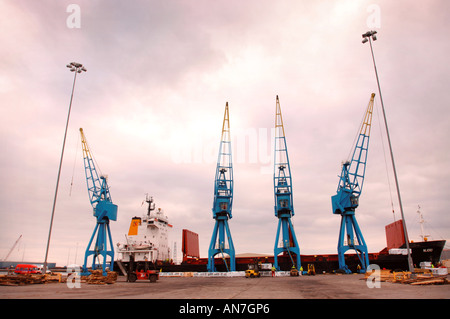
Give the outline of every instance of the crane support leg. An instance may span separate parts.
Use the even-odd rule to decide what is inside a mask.
[[[278,256],[280,253],[287,252],[291,256],[291,260],[294,266],[299,270],[301,263],[299,246],[296,237],[295,233],[293,230],[293,226],[290,218],[285,217],[281,217],[278,224],[275,242],[274,253],[274,266],[277,270],[281,270],[278,264]],[[279,246],[280,233],[282,236],[282,245],[280,248]],[[291,253],[295,253],[296,258],[295,262],[293,259]]]
[[[100,268],[100,264],[97,261],[98,257],[102,257],[102,262],[101,267],[103,276],[107,275],[106,269],[109,268],[110,271],[113,271],[114,253],[112,239],[110,230],[109,223],[103,221],[97,223],[88,245],[85,253],[85,257],[81,275],[90,275],[90,273],[87,268],[87,262],[89,257],[93,254],[92,266],[92,270]],[[91,251],[91,246],[94,239],[97,234],[94,248]],[[108,241],[109,237],[109,241],[110,251],[107,247]],[[111,262],[107,263],[108,255],[110,257],[110,261]]]
[[[214,257],[220,253],[227,253],[230,257],[230,265],[225,265],[229,271],[236,271],[235,260],[235,251],[227,219],[216,219],[215,225],[209,248],[208,259],[208,264],[207,268],[209,272],[216,272]],[[225,248],[225,233],[228,240],[228,244],[229,248]]]
[[[344,271],[347,273],[351,273],[351,271],[346,264],[344,255],[346,251],[351,249],[355,250],[360,262],[361,266],[360,272],[364,273],[369,265],[368,254],[368,249],[359,226],[356,220],[354,213],[344,213],[342,216],[338,244],[338,249],[339,269]],[[345,245],[345,239],[348,242]],[[354,241],[356,236],[356,242]]]

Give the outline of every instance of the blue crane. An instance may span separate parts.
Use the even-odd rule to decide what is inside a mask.
[[[84,262],[82,270],[82,275],[88,275],[90,274],[87,268],[87,261],[89,256],[93,255],[92,270],[101,268],[103,276],[107,275],[107,267],[113,272],[114,252],[111,234],[109,224],[111,220],[116,222],[118,207],[112,202],[106,176],[99,176],[95,167],[93,159],[82,128],[80,128],[86,179],[90,202],[93,208],[93,214],[96,219],[96,225],[86,250]],[[95,237],[95,245],[91,250],[91,247]],[[107,256],[111,257],[108,264],[107,261]],[[100,265],[100,255],[103,260]]]
[[[215,177],[214,190],[214,199],[212,211],[215,224],[208,252],[208,263],[207,268],[209,272],[215,272],[216,270],[214,257],[220,253],[228,271],[235,271],[235,251],[228,222],[232,217],[233,187],[233,176],[232,157],[229,118],[228,101],[225,108],[219,152]],[[228,265],[224,254],[228,254],[230,258],[230,263]],[[228,249],[226,246],[226,237],[228,241]]]
[[[279,100],[278,96],[276,96],[275,140],[274,157],[274,174],[275,216],[278,217],[278,224],[274,249],[274,267],[279,270],[278,256],[281,252],[289,255],[294,267],[300,268],[301,264],[300,255],[300,251],[291,219],[294,215],[292,184],[291,172],[290,168],[284,128]],[[292,254],[295,254],[296,259],[295,262]],[[283,236],[280,244],[280,234]]]
[[[342,169],[336,195],[331,196],[333,213],[341,215],[341,220],[338,244],[338,249],[339,269],[347,273],[352,273],[346,264],[344,253],[350,249],[355,250],[361,264],[360,272],[365,272],[369,264],[367,246],[355,216],[355,210],[359,205],[359,200],[362,190],[365,173],[368,150],[374,100],[375,94],[372,93],[369,103],[367,107],[355,147],[353,153],[351,161],[345,161],[342,165]]]

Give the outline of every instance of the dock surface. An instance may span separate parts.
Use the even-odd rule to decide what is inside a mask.
[[[79,288],[69,288],[66,283],[35,284],[22,286],[0,286],[0,299],[142,299],[300,299],[450,299],[450,285],[426,285],[416,286],[408,284],[385,282],[379,282],[380,287],[369,288],[363,274],[344,275],[326,274],[312,276],[286,277],[264,277],[256,278],[234,277],[161,277],[155,284],[145,280],[139,280],[133,283],[126,282],[124,276],[119,276],[114,284],[100,285],[81,283]]]

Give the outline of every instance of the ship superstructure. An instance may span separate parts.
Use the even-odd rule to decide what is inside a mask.
[[[130,262],[145,263],[151,263],[155,264],[170,260],[169,233],[172,226],[164,212],[161,208],[155,209],[155,205],[152,198],[147,196],[145,201],[148,205],[147,213],[140,217],[134,216],[131,221],[129,230],[127,235],[125,235],[126,241],[123,243],[119,243],[117,251],[119,255],[118,260],[125,264]]]

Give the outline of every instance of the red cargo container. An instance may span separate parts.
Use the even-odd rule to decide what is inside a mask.
[[[387,244],[387,249],[398,248],[405,244],[405,238],[403,226],[403,220],[399,220],[386,226],[385,227],[386,236]]]
[[[182,244],[183,260],[184,260],[189,257],[199,258],[200,257],[199,250],[199,239],[198,234],[183,228],[182,233]]]

